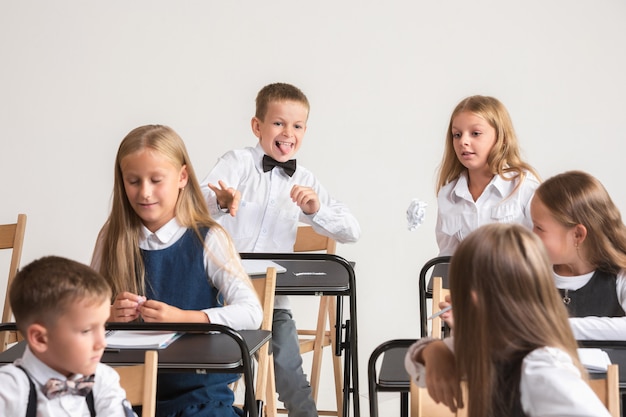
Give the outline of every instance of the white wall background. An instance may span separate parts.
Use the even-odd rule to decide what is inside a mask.
[[[232,1],[151,1],[1,0],[0,13],[0,223],[13,222],[20,211],[29,215],[22,264],[48,254],[57,254],[88,263],[96,236],[108,213],[112,186],[114,157],[120,140],[134,127],[149,123],[168,124],[185,139],[197,173],[202,178],[225,151],[256,143],[249,126],[257,90],[269,82],[292,82],[308,94],[312,107],[307,135],[298,157],[334,195],[348,204],[362,224],[363,236],[357,244],[340,246],[338,254],[357,262],[361,407],[367,416],[367,360],[373,348],[386,339],[418,336],[417,273],[423,262],[437,254],[434,233],[436,202],[434,184],[449,115],[458,101],[468,95],[481,94],[497,96],[510,110],[526,158],[545,178],[568,169],[585,169],[601,179],[620,208],[626,208],[623,178],[626,101],[626,4],[623,0],[427,1]],[[429,203],[425,224],[414,233],[407,230],[405,211],[413,197]],[[395,413],[396,397],[383,398],[382,415]],[[295,310],[299,322],[308,322],[307,312]],[[330,399],[331,387],[326,386],[321,395]]]

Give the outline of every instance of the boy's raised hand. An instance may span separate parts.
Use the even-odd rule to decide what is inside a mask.
[[[227,187],[225,183],[221,180],[218,180],[219,187],[209,183],[208,186],[216,195],[218,205],[222,208],[227,208],[231,216],[235,217],[241,197],[241,193],[234,188],[230,187]]]
[[[311,188],[297,185],[293,185],[290,195],[292,199],[304,213],[308,215],[315,214],[320,208],[320,204],[318,196],[316,192]]]

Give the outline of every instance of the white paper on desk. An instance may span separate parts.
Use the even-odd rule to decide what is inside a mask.
[[[282,273],[286,272],[286,268],[270,260],[258,259],[242,259],[242,264],[247,274],[252,276],[257,275],[265,275],[268,267],[272,267],[276,268],[276,273]]]
[[[119,330],[115,331],[110,331],[107,335],[106,339],[107,343],[107,348],[128,349],[162,349],[167,347],[178,338],[181,334],[176,332],[154,331],[136,331]]]
[[[608,355],[604,350],[597,348],[577,348],[579,358],[582,364],[587,370],[589,372],[606,372],[611,361]]]

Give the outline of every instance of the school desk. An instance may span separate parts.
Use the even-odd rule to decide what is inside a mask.
[[[355,272],[352,264],[340,256],[328,254],[296,253],[240,253],[242,259],[260,259],[271,260],[286,268],[285,272],[277,274],[276,294],[294,296],[336,296],[336,346],[335,355],[344,357],[343,396],[343,416],[360,416],[360,410],[358,376],[357,322]],[[343,297],[348,297],[349,307],[348,318],[344,320],[343,307]],[[350,398],[352,398],[353,412],[349,413]]]
[[[107,330],[154,330],[184,332],[185,334],[164,349],[159,349],[158,362],[159,372],[226,373],[243,373],[245,386],[245,402],[244,407],[246,414],[251,417],[258,417],[260,404],[255,404],[253,362],[251,357],[260,347],[271,339],[271,332],[261,330],[235,331],[228,327],[216,324],[190,323],[107,323]],[[112,366],[122,366],[143,363],[145,350],[139,349],[114,349],[105,351],[101,361]],[[0,355],[0,364],[7,364],[22,356],[26,342],[20,342]],[[15,329],[15,323],[2,323],[0,327],[0,331]]]
[[[605,341],[586,340],[582,341],[578,341],[579,347],[592,348],[599,348],[606,351],[612,363],[619,365],[619,380],[620,392],[623,396],[626,395],[626,340],[622,341]]]

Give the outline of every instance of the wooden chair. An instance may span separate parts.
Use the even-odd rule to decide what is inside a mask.
[[[436,403],[430,396],[426,388],[418,387],[415,382],[411,381],[410,386],[411,407],[410,414],[411,417],[463,417],[467,416],[467,408],[459,409],[455,414],[446,406],[441,403]],[[467,397],[467,388],[465,384],[462,384],[464,403],[466,405]]]
[[[120,376],[120,383],[126,392],[126,397],[133,406],[142,405],[142,417],[154,417],[156,409],[156,396],[158,355],[157,351],[153,350],[145,351],[145,359],[143,364],[137,365],[118,367],[114,368]]]
[[[439,302],[445,301],[445,296],[450,294],[449,289],[443,289],[443,281],[442,277],[433,277],[432,280],[433,283],[432,312],[434,314],[441,310],[439,307]],[[432,331],[431,333],[433,338],[443,338],[443,325],[444,323],[440,316],[439,316],[432,319]]]
[[[9,300],[9,289],[14,277],[17,273],[20,264],[26,224],[27,218],[26,214],[18,214],[17,223],[0,225],[0,250],[12,249],[9,272],[7,282],[7,289],[5,297],[4,308],[2,318],[2,323],[7,323],[12,321],[12,312]],[[0,333],[0,351],[5,351],[8,345],[18,341],[18,331],[6,331]]]
[[[605,378],[597,378],[589,380],[589,384],[593,390],[608,410],[612,417],[620,417],[621,414],[620,407],[619,376],[619,366],[616,364],[610,364],[608,368]]]
[[[313,399],[317,403],[323,354],[323,348],[330,347],[335,351],[336,342],[334,329],[336,325],[336,299],[332,296],[321,296],[319,304],[318,315],[315,329],[298,329],[300,345],[300,353],[313,352],[313,356],[310,377]],[[294,246],[294,252],[323,252],[334,255],[336,251],[336,241],[328,237],[321,235],[314,231],[312,227],[307,225],[302,225],[298,227],[296,239]],[[341,357],[333,355],[333,362],[337,411],[330,410],[318,410],[318,415],[335,415],[341,417],[343,401],[343,378],[341,362]],[[278,411],[283,413],[287,411],[282,409]]]
[[[256,398],[260,416],[264,408],[265,415],[269,417],[275,417],[277,413],[276,393],[273,356],[269,351],[269,343],[265,343],[260,349],[258,353],[258,367],[256,385]],[[251,277],[252,282],[261,303],[263,310],[263,320],[260,329],[272,331],[274,302],[276,283],[276,269],[273,267],[269,267],[265,276]]]
[[[601,401],[606,407],[612,417],[620,417],[619,369],[617,364],[611,364],[608,368],[606,377],[600,378],[590,379],[589,384]],[[423,417],[421,416],[436,417],[466,416],[467,412],[465,408],[453,413],[444,405],[435,403],[429,395],[426,388],[419,388],[412,380],[411,385],[411,417]],[[465,404],[467,401],[467,392],[466,385],[462,385]]]
[[[400,417],[409,417],[410,406],[409,402],[410,384],[409,377],[404,367],[404,358],[409,346],[414,343],[416,339],[393,339],[384,342],[374,349],[369,359],[368,364],[369,405],[371,417],[378,417],[378,392],[396,392],[400,394]],[[450,256],[434,257],[427,261],[420,270],[418,286],[419,290],[420,322],[420,337],[425,337],[429,334],[427,317],[430,315],[427,308],[427,299],[433,296],[432,291],[426,283],[430,272],[432,277],[443,275],[439,271],[446,271],[451,258]],[[377,372],[377,365],[380,361],[380,368]]]

